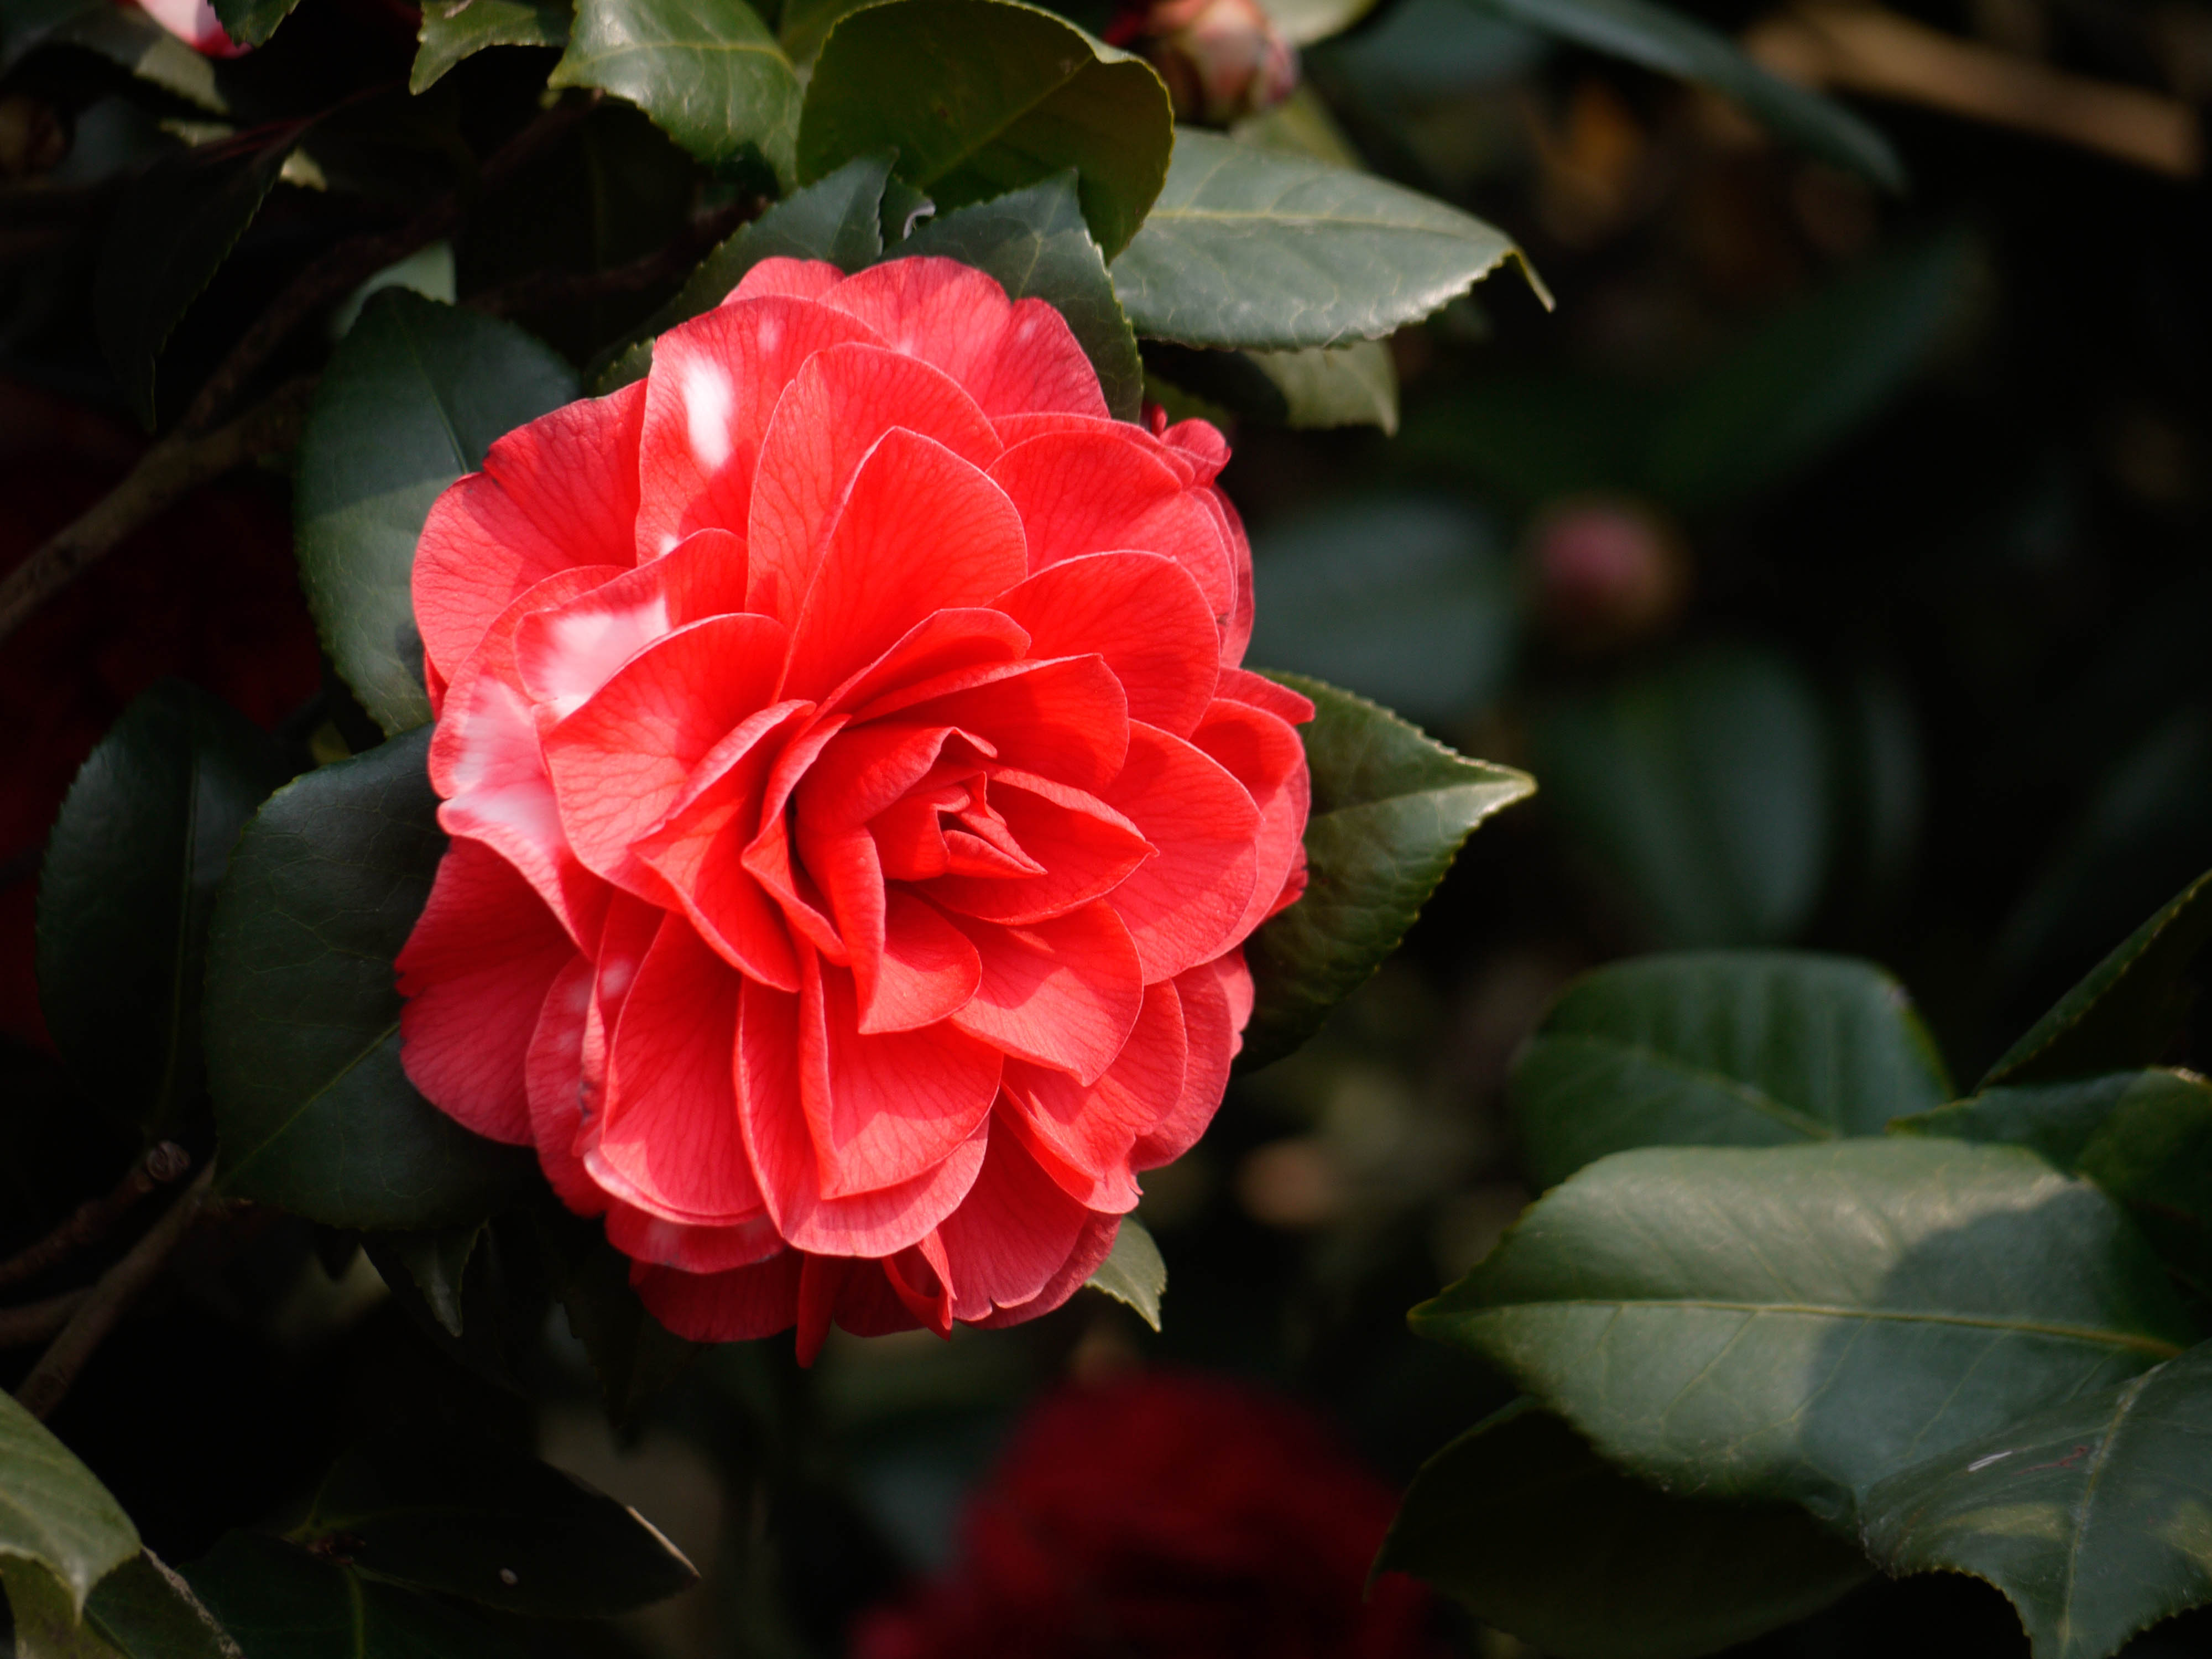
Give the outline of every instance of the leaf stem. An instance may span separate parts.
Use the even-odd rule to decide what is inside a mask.
[[[0,1262],[0,1288],[30,1279],[100,1239],[145,1195],[181,1176],[190,1167],[189,1155],[173,1142],[163,1141],[147,1152],[106,1195],[83,1202],[70,1217],[30,1246]],[[26,1309],[0,1315],[0,1321],[30,1310]]]
[[[17,1401],[35,1417],[44,1419],[61,1403],[83,1366],[132,1302],[153,1279],[196,1218],[210,1189],[215,1164],[210,1161],[175,1202],[126,1255],[101,1277],[16,1391]]]

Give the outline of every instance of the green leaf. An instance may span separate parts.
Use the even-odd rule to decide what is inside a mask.
[[[629,1282],[629,1260],[606,1242],[603,1227],[559,1209],[533,1212],[556,1297],[562,1301],[571,1334],[582,1345],[600,1386],[603,1405],[611,1423],[625,1424],[705,1347],[672,1334],[646,1309]]]
[[[1487,517],[1449,498],[1392,495],[1357,497],[1338,507],[1299,514],[1255,538],[1255,583],[1260,594],[1249,657],[1288,666],[1363,695],[1413,720],[1451,720],[1482,707],[1504,691],[1514,663],[1519,621],[1515,572],[1496,524]]]
[[[479,467],[494,440],[578,396],[574,371],[549,348],[508,324],[392,288],[376,294],[334,354],[319,386],[300,443],[295,483],[295,533],[303,586],[326,650],[356,697],[388,734],[411,729],[430,719],[409,582],[416,545],[431,504],[449,483]]]
[[[49,840],[38,890],[38,975],[40,1006],[56,1044],[82,1086],[125,1119],[167,1133],[198,1102],[203,1085],[198,1006],[210,903],[240,830],[264,799],[290,775],[280,745],[224,703],[183,682],[161,681],[135,701],[79,770]]]
[[[30,1562],[0,1556],[0,1589],[4,1594],[13,1641],[7,1651],[10,1659],[124,1659],[92,1625],[80,1620],[66,1589],[46,1570]]]
[[[1782,1146],[1880,1133],[1891,1118],[1936,1106],[1952,1095],[1945,1067],[1901,984],[1869,963],[1804,953],[1742,951],[1648,957],[1602,968],[1578,980],[1558,999],[1515,1066],[1510,1092],[1530,1173],[1546,1188],[1607,1153],[1647,1145]]]
[[[6,20],[4,66],[9,67],[36,46],[48,44],[77,46],[121,66],[135,76],[216,116],[228,115],[230,108],[217,80],[216,62],[197,52],[159,25],[139,7],[118,7],[108,0],[27,0]]]
[[[1316,715],[1300,729],[1312,777],[1312,805],[1304,841],[1309,863],[1309,887],[1297,902],[1261,926],[1245,946],[1256,990],[1255,1008],[1244,1033],[1240,1065],[1255,1068],[1290,1052],[1313,1033],[1338,1003],[1368,979],[1398,944],[1473,830],[1486,817],[1534,792],[1534,781],[1524,774],[1460,756],[1370,702],[1301,676],[1277,672],[1271,677],[1315,701]]]
[[[181,1577],[149,1552],[143,1553],[108,1575],[94,1589],[85,1607],[86,1626],[125,1659],[239,1659],[239,1650]]]
[[[1866,1559],[1792,1504],[1734,1504],[1673,1496],[1610,1467],[1566,1425],[1524,1399],[1510,1405],[1435,1454],[1416,1475],[1375,1565],[1423,1578],[1459,1599],[1482,1621],[1563,1659],[1693,1659],[1812,1614],[1870,1575]]]
[[[225,33],[237,44],[256,47],[266,42],[301,0],[213,0],[214,9]]]
[[[443,846],[425,764],[430,733],[424,729],[307,775],[277,793],[245,830],[216,898],[209,944],[204,1037],[226,1192],[271,1203],[330,1226],[417,1230],[468,1224],[495,1211],[538,1178],[531,1154],[478,1138],[428,1104],[407,1080],[398,1058],[399,998],[391,965],[424,904]]]
[[[889,155],[859,157],[817,182],[793,193],[735,233],[708,255],[679,291],[641,331],[641,337],[617,349],[611,364],[595,377],[595,390],[602,396],[645,376],[652,363],[652,337],[720,305],[754,265],[771,257],[824,260],[850,272],[876,263],[884,252],[878,213],[891,163]]]
[[[1624,888],[1659,943],[1674,947],[1778,944],[1794,937],[1809,921],[1827,872],[1832,837],[1829,732],[1817,695],[1792,662],[1765,648],[1719,648],[1698,652],[1604,692],[1564,697],[1540,713],[1534,729],[1535,763],[1552,804],[1572,834]]]
[[[1297,46],[1307,46],[1343,32],[1373,9],[1376,0],[1264,0],[1263,9],[1288,40]]]
[[[81,1610],[94,1583],[139,1552],[137,1529],[112,1495],[82,1463],[11,1395],[0,1392],[0,1558],[20,1559],[51,1575],[64,1592],[71,1611]]]
[[[2212,1521],[2212,1345],[2203,1345],[2112,1389],[2057,1407],[1925,1462],[1875,1487],[1865,1504],[1863,1539],[1876,1562],[1893,1573],[1942,1571],[1970,1573],[1995,1585],[2016,1606],[2038,1659],[2106,1659],[2137,1632],[2169,1615],[2212,1601],[2212,1555],[2206,1535]]]
[[[463,1336],[465,1329],[464,1288],[469,1263],[486,1228],[481,1220],[454,1227],[399,1235],[380,1242],[384,1249],[403,1267],[441,1327],[455,1338]]]
[[[1676,1492],[1718,1498],[1796,1500],[1831,1524],[1848,1525],[1855,1495],[1902,1468],[2035,1411],[2118,1382],[2182,1350],[2195,1334],[2148,1248],[2111,1199],[2022,1150],[1886,1136],[1794,1148],[1640,1148],[1592,1164],[1542,1199],[1473,1273],[1411,1316],[1416,1332],[1474,1350],[1587,1437],[1601,1455]]]
[[[325,1477],[308,1517],[289,1535],[313,1551],[343,1553],[353,1569],[369,1578],[453,1595],[508,1612],[556,1618],[599,1618],[629,1612],[681,1591],[698,1580],[690,1561],[636,1513],[550,1465],[479,1441],[394,1439],[345,1454]]]
[[[1012,298],[1042,298],[1061,313],[1097,371],[1109,411],[1118,419],[1135,421],[1142,410],[1143,372],[1133,335],[1116,299],[1099,246],[1092,240],[1077,199],[1075,173],[1066,171],[1038,185],[928,220],[886,257],[937,255],[970,264],[997,280]]]
[[[156,361],[178,324],[213,277],[257,215],[307,125],[294,123],[249,131],[185,151],[150,168],[130,187],[112,220],[95,274],[94,297],[100,345],[126,403],[149,430],[155,424]]]
[[[1156,1243],[1147,1230],[1133,1218],[1122,1218],[1111,1251],[1085,1283],[1131,1308],[1155,1332],[1161,1330],[1160,1304],[1167,1285],[1167,1270]]]
[[[551,1297],[527,1216],[504,1213],[478,1230],[483,1235],[456,1274],[454,1240],[471,1229],[458,1228],[427,1232],[380,1232],[363,1236],[362,1246],[390,1292],[392,1302],[448,1360],[495,1386],[520,1396],[527,1391],[525,1379],[539,1354]],[[441,1262],[435,1241],[444,1241],[449,1249]]]
[[[1291,350],[1378,338],[1441,308],[1518,252],[1503,233],[1455,208],[1367,174],[1243,145],[1211,133],[1188,128],[1178,131],[1172,167],[1150,216],[1112,268],[1115,288],[1138,335],[1192,345]]]
[[[563,47],[568,41],[574,9],[572,0],[424,0],[418,36],[419,46],[410,76],[409,90],[418,94],[427,90],[456,64],[485,48],[498,46]]]
[[[2168,1261],[2205,1289],[2212,1289],[2212,1085],[2191,1073],[2149,1069],[2060,1084],[1998,1087],[1898,1121],[1893,1132],[2029,1146],[2059,1167],[2093,1181],[2131,1210],[2141,1229]]]
[[[2197,878],[2135,932],[2064,996],[1990,1068],[1979,1086],[2047,1081],[2148,1064],[2160,1058],[2179,1029],[2186,1003],[2179,993],[2181,980],[2212,935],[2212,871]]]
[[[720,165],[755,149],[788,188],[801,100],[797,76],[774,36],[744,0],[578,0],[568,48],[549,79],[550,87],[594,86],[638,106],[675,141],[704,162]]]
[[[1586,48],[1709,87],[1729,98],[1768,127],[1819,157],[1895,192],[1905,186],[1903,166],[1884,136],[1843,106],[1762,70],[1725,37],[1689,16],[1645,0],[1470,0],[1472,3],[1498,16]]]
[[[427,1595],[370,1580],[349,1566],[265,1534],[232,1531],[204,1559],[182,1569],[184,1577],[234,1639],[246,1659],[521,1659],[521,1645],[502,1628]]]
[[[852,12],[836,24],[820,51],[806,93],[799,143],[799,176],[813,181],[857,156],[896,149],[898,176],[949,210],[1038,184],[1071,167],[1079,174],[1082,211],[1108,260],[1121,253],[1161,192],[1176,137],[1167,88],[1143,61],[1103,45],[1049,12],[999,0],[892,0]]]
[[[1348,346],[1284,352],[1236,352],[1163,349],[1155,367],[1166,381],[1237,415],[1304,430],[1371,425],[1394,434],[1399,418],[1398,383],[1389,348],[1380,342],[1361,341]]]

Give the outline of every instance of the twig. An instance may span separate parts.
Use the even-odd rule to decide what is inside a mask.
[[[70,1217],[33,1243],[0,1263],[0,1288],[31,1279],[104,1237],[137,1202],[158,1186],[174,1182],[190,1169],[190,1156],[174,1142],[162,1141],[143,1155],[106,1195],[83,1202]]]
[[[17,1307],[0,1310],[0,1350],[27,1346],[45,1341],[63,1328],[90,1292],[82,1289]]]
[[[303,377],[283,385],[270,397],[228,425],[204,434],[176,432],[150,447],[112,491],[31,554],[0,582],[0,640],[13,633],[41,604],[137,529],[195,489],[256,458],[289,447],[298,435],[314,385],[313,377]],[[8,1282],[6,1269],[0,1267],[0,1285]]]
[[[60,1404],[87,1361],[136,1297],[149,1285],[197,1216],[210,1188],[215,1165],[210,1162],[171,1207],[120,1261],[101,1277],[16,1391],[17,1401],[35,1417],[44,1419]]]

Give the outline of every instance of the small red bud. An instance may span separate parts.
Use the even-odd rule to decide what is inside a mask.
[[[1295,90],[1300,76],[1297,51],[1256,0],[1154,0],[1126,14],[1109,33],[1109,38],[1141,53],[1154,65],[1168,85],[1178,117],[1222,125],[1273,106]]]
[[[1540,614],[1547,629],[1572,649],[1602,649],[1618,647],[1659,631],[1674,619],[1687,593],[1688,562],[1678,537],[1652,508],[1629,501],[1588,498],[1558,503],[1540,513],[1528,532],[1527,546]]]

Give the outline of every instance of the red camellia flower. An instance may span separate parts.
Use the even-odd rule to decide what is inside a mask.
[[[1431,1652],[1425,1591],[1402,1575],[1385,1574],[1368,1594],[1365,1580],[1397,1504],[1390,1491],[1337,1445],[1326,1425],[1301,1407],[1253,1387],[1171,1373],[1063,1390],[1030,1413],[999,1466],[966,1507],[960,1557],[948,1574],[860,1621],[852,1647],[854,1659],[1415,1659]]]
[[[228,58],[240,55],[246,49],[233,41],[222,27],[210,0],[138,0],[138,3],[161,27],[206,57]]]
[[[647,1304],[673,1331],[700,1340],[756,1337],[793,1326],[810,1358],[832,1321],[856,1333],[1024,1321],[1063,1303],[1107,1254],[1141,1171],[1179,1157],[1216,1110],[1253,995],[1240,942],[1303,888],[1306,700],[1237,667],[1251,627],[1249,545],[1213,483],[1227,449],[1203,422],[1152,431],[1109,418],[1096,374],[1060,314],[950,260],[907,258],[846,278],[833,266],[777,258],[756,266],[722,307],[659,337],[648,380],[510,433],[432,508],[414,566],[414,599],[438,720],[429,764],[452,845],[400,963],[405,1069],[428,1097],[478,1133],[535,1146],[553,1187],[574,1210],[602,1215]]]

